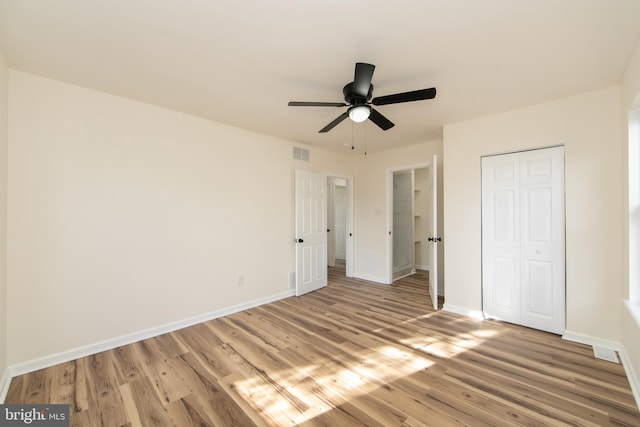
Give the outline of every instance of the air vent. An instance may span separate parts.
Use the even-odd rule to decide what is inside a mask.
[[[593,346],[593,348],[594,354],[596,358],[606,360],[615,363],[619,363],[617,355],[615,351],[610,349],[605,348],[596,346]]]
[[[310,150],[299,147],[295,147],[294,145],[293,150],[293,159],[298,160],[304,161],[308,162],[309,160],[309,151]]]

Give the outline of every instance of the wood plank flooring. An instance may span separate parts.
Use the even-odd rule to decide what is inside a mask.
[[[344,278],[344,267],[330,269],[329,286],[305,296],[290,298],[212,321],[14,378],[5,403],[70,403],[72,426],[414,426],[557,426],[561,425],[600,426],[615,425],[640,426],[640,416],[622,366],[594,358],[591,347],[564,341],[555,335],[494,321],[481,322],[431,309],[425,273],[407,277],[390,286]]]

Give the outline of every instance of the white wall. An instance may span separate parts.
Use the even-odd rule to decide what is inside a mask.
[[[629,290],[630,283],[628,271],[630,262],[638,272],[638,259],[629,259],[629,214],[628,180],[629,150],[628,132],[629,124],[629,110],[633,108],[640,109],[640,38],[624,73],[621,86],[622,102],[623,168],[624,205],[622,222],[624,239],[622,244],[624,267],[623,298],[630,299]],[[640,406],[640,301],[633,301],[620,308],[622,315],[622,343],[628,358],[627,363],[632,366],[630,381],[634,388],[636,399]],[[634,283],[636,290],[640,289],[640,283]],[[640,242],[632,242],[637,247]],[[634,114],[636,121],[638,115]],[[636,276],[633,280],[639,280]]]
[[[447,280],[445,303],[452,307],[473,311],[481,311],[481,219],[480,214],[481,192],[480,177],[480,156],[560,144],[565,145],[567,331],[614,341],[621,340],[620,302],[622,298],[621,281],[621,262],[622,228],[620,224],[622,208],[622,186],[620,90],[614,87],[461,123],[448,125],[444,127],[445,257],[445,273]]]
[[[7,366],[7,315],[6,290],[7,286],[6,257],[6,229],[7,195],[7,175],[8,115],[8,69],[2,51],[0,51],[0,402],[4,401],[2,397],[4,382],[8,375]]]
[[[389,253],[388,249],[387,208],[387,171],[390,169],[429,163],[434,154],[438,155],[439,185],[439,217],[442,218],[442,140],[437,140],[354,158],[355,170],[355,206],[355,258],[354,274],[358,277],[384,283],[386,282],[389,274],[388,261]],[[443,256],[439,255],[439,259],[442,264]],[[438,230],[441,236],[443,230]],[[442,253],[442,244],[439,249]]]
[[[137,102],[12,70],[9,74],[8,299],[8,364],[17,364],[258,299],[271,297],[288,291],[293,261],[293,169],[297,167],[351,175],[350,160],[344,156],[312,149],[312,163],[292,161],[292,143]],[[236,286],[238,275],[244,275],[244,286]]]

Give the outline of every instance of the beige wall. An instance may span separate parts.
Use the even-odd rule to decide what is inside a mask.
[[[448,125],[444,127],[445,257],[445,274],[447,279],[445,302],[452,307],[473,311],[481,311],[481,257],[480,176],[481,156],[560,144],[565,146],[567,331],[614,341],[621,340],[620,302],[622,298],[621,271],[622,228],[620,224],[622,205],[622,186],[620,90],[614,87],[461,123]]]
[[[629,299],[629,263],[634,262],[637,270],[638,259],[629,260],[628,244],[629,228],[628,167],[629,163],[628,146],[629,109],[640,108],[640,38],[623,76],[621,88],[622,98],[622,108],[623,126],[622,130],[623,142],[623,178],[624,189],[623,230],[623,241],[624,265],[623,298]],[[622,343],[625,349],[629,363],[633,366],[633,378],[630,378],[631,383],[635,385],[636,399],[640,403],[640,301],[634,301],[634,303],[620,308],[622,314]],[[635,309],[635,319],[630,311]]]
[[[640,86],[640,55],[637,48],[621,89],[611,88],[444,127],[444,141],[433,141],[356,158],[311,148],[311,163],[291,160],[292,143],[132,101],[15,71],[9,71],[9,182],[7,198],[0,194],[0,235],[7,230],[8,270],[0,255],[0,340],[8,355],[0,354],[0,369],[16,364],[287,291],[294,266],[293,221],[293,170],[297,168],[355,177],[355,276],[384,281],[388,276],[386,170],[428,162],[435,153],[440,158],[440,218],[444,218],[443,236],[447,283],[446,304],[471,310],[481,310],[480,257],[480,156],[562,143],[566,149],[568,331],[624,342],[635,366],[640,368],[639,328],[628,314],[619,314],[626,290],[622,287],[623,215],[623,162],[620,105],[626,106]],[[7,66],[0,62],[0,193],[6,186],[6,84]],[[245,286],[235,285],[239,274],[245,275]]]
[[[388,245],[387,204],[387,170],[392,169],[429,163],[434,155],[438,155],[439,171],[439,217],[442,218],[442,140],[437,140],[354,158],[355,178],[355,203],[356,207],[354,236],[355,240],[355,276],[384,283],[388,277],[388,260],[389,256]],[[443,257],[440,257],[441,272]],[[442,244],[440,250],[442,254]]]
[[[297,167],[351,175],[350,161],[339,155],[312,149],[312,164],[292,160],[292,143],[144,104],[12,70],[9,71],[8,292],[8,364],[17,364],[232,306],[288,291],[293,251],[293,170]],[[244,275],[244,286],[236,286],[238,275]]]
[[[7,317],[6,313],[7,309],[6,296],[7,281],[6,262],[6,242],[7,182],[7,157],[8,135],[8,122],[7,124],[8,113],[7,109],[8,103],[8,69],[2,51],[0,51],[0,394],[2,391],[2,379],[7,371]]]

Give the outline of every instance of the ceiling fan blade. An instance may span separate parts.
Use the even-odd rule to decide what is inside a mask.
[[[345,112],[339,116],[334,120],[319,131],[319,133],[325,133],[329,131],[348,117],[348,114],[349,113]]]
[[[380,113],[374,109],[372,107],[370,110],[370,114],[369,119],[377,125],[377,126],[386,131],[394,126],[394,123],[393,123]]]
[[[355,95],[363,97],[367,97],[370,87],[375,67],[374,65],[365,63],[356,63],[354,76],[353,87],[353,91]]]
[[[345,103],[325,102],[304,102],[290,101],[287,106],[293,106],[316,107],[343,107],[349,105]]]
[[[424,89],[401,93],[378,97],[374,98],[371,102],[375,106],[417,101],[431,99],[435,98],[436,94],[436,87],[432,88]]]

